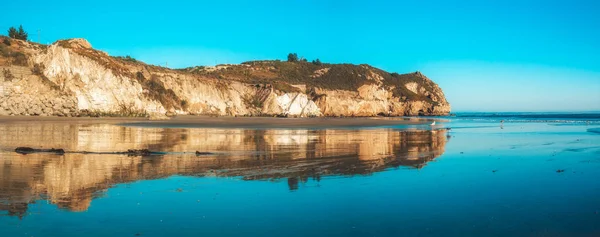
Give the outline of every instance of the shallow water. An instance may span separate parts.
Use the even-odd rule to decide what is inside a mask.
[[[0,124],[0,227],[3,236],[163,236],[167,235],[190,236],[541,236],[600,236],[600,135],[596,124],[572,123],[568,126],[556,126],[556,122],[507,122],[501,127],[497,121],[447,118],[433,127],[426,125],[341,129],[233,129],[132,127],[122,125],[48,122]],[[18,146],[41,148],[63,148],[67,151],[109,152],[142,149],[165,152],[164,155],[141,156],[71,153],[60,155],[42,153],[22,155],[12,152]],[[195,150],[212,154],[196,156]]]

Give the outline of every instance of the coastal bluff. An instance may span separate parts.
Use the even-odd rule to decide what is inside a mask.
[[[302,60],[291,62],[277,60],[248,62],[207,67],[202,66],[179,69],[174,69],[146,64],[130,57],[116,57],[95,49],[84,39],[61,40],[49,45],[45,45],[13,39],[2,36],[0,40],[0,116],[15,115],[44,116],[166,116],[179,115],[250,116],[286,116],[301,117],[324,116],[423,116],[446,115],[450,112],[450,106],[439,86],[419,72],[405,74],[389,73],[369,65],[335,64],[308,62]]]

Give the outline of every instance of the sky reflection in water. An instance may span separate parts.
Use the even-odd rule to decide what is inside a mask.
[[[447,123],[433,129],[426,126],[408,131],[390,128],[362,130],[274,130],[155,128],[125,127],[121,126],[51,123],[0,125],[0,164],[0,215],[0,227],[10,236],[24,235],[47,236],[49,232],[59,236],[99,235],[156,236],[173,234],[190,235],[362,236],[366,235],[449,236],[547,236],[594,236],[600,234],[600,199],[600,135],[588,131],[589,126],[552,126],[542,123],[509,123],[501,130],[497,124],[460,121]],[[116,155],[67,154],[63,156],[48,154],[19,155],[11,151],[18,146],[59,147],[69,151],[120,151],[145,148],[169,153],[163,156],[135,157]],[[196,157],[194,151],[208,151],[216,154]],[[443,126],[454,127],[447,132]]]

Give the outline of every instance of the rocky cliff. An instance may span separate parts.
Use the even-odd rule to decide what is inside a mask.
[[[147,116],[155,115],[196,114],[231,116],[363,116],[444,115],[449,113],[450,107],[441,89],[432,81],[420,73],[401,74],[391,73],[366,65],[334,64],[317,64],[305,62],[259,61],[248,62],[237,65],[219,65],[215,67],[197,67],[175,70],[143,63],[128,57],[114,57],[92,48],[88,42],[82,39],[62,40],[50,45],[43,45],[2,37],[0,44],[0,115],[79,116],[94,115]]]

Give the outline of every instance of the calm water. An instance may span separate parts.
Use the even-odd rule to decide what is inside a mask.
[[[41,122],[0,124],[0,236],[330,236],[600,236],[600,119],[559,116],[547,117],[460,115],[437,120],[437,126],[420,125],[374,128],[330,129],[309,130],[301,129],[285,130],[193,128],[156,128],[101,124]],[[142,156],[71,153],[60,155],[42,153],[22,155],[12,152],[18,146],[41,148],[61,148],[74,152],[110,152],[145,148],[166,153],[162,155]],[[196,156],[195,150],[212,154]],[[499,120],[507,121],[501,127]]]

